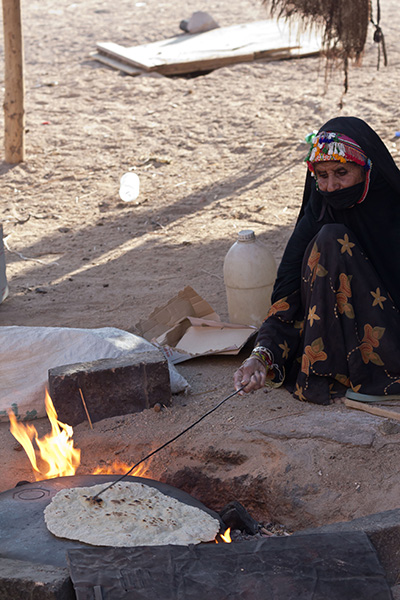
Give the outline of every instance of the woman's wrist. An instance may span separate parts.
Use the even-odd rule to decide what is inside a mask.
[[[266,373],[267,380],[266,381],[266,385],[270,387],[280,387],[285,379],[285,371],[283,366],[281,367],[274,362],[274,356],[271,350],[263,346],[256,346],[253,350],[249,358],[253,358],[257,360],[264,366]]]
[[[267,373],[272,367],[274,361],[273,356],[270,350],[263,346],[256,346],[251,353],[250,358],[256,358],[265,368]]]
[[[245,366],[246,365],[251,361],[255,361],[264,368],[264,369],[266,373],[268,369],[266,368],[265,364],[259,357],[252,355],[249,356],[249,357],[244,360],[241,366]]]

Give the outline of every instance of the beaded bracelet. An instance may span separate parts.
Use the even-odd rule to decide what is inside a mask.
[[[272,352],[268,348],[261,346],[256,346],[253,350],[249,358],[255,358],[261,362],[266,370],[267,376],[269,371],[274,371],[278,378],[278,382],[274,382],[267,377],[265,385],[273,388],[279,387],[282,385],[285,378],[285,372],[284,367],[280,368],[274,361],[274,357]]]
[[[274,362],[274,358],[271,351],[265,347],[261,346],[256,346],[251,353],[251,357],[257,358],[263,364],[267,371],[272,368]]]

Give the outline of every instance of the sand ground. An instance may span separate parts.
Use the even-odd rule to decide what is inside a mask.
[[[397,161],[400,123],[399,86],[400,79],[399,12],[395,0],[382,0],[382,27],[386,37],[389,65],[377,71],[377,48],[370,33],[362,65],[350,70],[350,87],[340,110],[344,75],[338,69],[325,85],[323,60],[318,58],[273,62],[255,62],[222,68],[200,77],[127,76],[93,61],[90,55],[97,41],[113,41],[127,46],[153,41],[179,34],[179,21],[198,9],[208,11],[222,27],[266,18],[265,8],[254,0],[203,0],[201,7],[194,1],[120,0],[117,5],[109,0],[22,0],[25,47],[26,107],[26,162],[15,166],[0,163],[2,197],[0,216],[9,249],[6,254],[10,296],[0,308],[0,324],[81,327],[112,326],[135,332],[135,324],[188,284],[204,297],[224,320],[228,317],[222,270],[224,256],[241,229],[252,228],[279,261],[299,210],[305,173],[303,136],[338,114],[361,116],[380,134]],[[77,428],[76,439],[83,452],[81,472],[89,472],[95,463],[119,455],[129,462],[138,452],[188,424],[232,389],[231,375],[245,354],[238,357],[197,359],[181,365],[179,370],[191,382],[192,395],[174,398],[173,407],[157,415],[149,410],[137,417],[110,420],[91,433],[84,424]],[[297,403],[283,389],[266,396],[262,391],[244,399],[236,398],[214,420],[191,437],[192,458],[174,453],[154,464],[151,476],[168,478],[190,465],[194,455],[199,469],[206,464],[204,449],[224,444],[236,453],[244,443],[243,424],[258,423],[283,415],[306,414],[318,409]],[[349,483],[364,477],[363,486],[374,488],[369,502],[361,510],[351,493],[347,512],[338,508],[344,500],[336,500],[336,519],[399,506],[395,462],[398,448],[395,436],[392,451],[390,493],[380,502],[382,454],[358,447],[349,458],[342,447],[343,457],[361,475],[348,474]],[[1,490],[10,488],[20,479],[33,480],[33,475],[4,425],[1,429]],[[118,197],[119,177],[131,169],[140,176],[141,194],[135,203],[122,203]],[[244,453],[252,460],[234,475],[265,477],[265,452],[258,452],[261,442],[253,440]],[[303,450],[309,463],[330,458],[316,448]],[[333,471],[325,487],[340,488],[343,467]],[[301,465],[298,478],[304,484],[297,496],[312,494]],[[305,517],[306,524],[328,517],[327,506],[315,517]],[[214,455],[213,472],[222,477]],[[275,454],[275,471],[283,467]],[[314,465],[316,482],[322,466]],[[118,428],[122,427],[127,437],[122,440]],[[226,468],[226,454],[219,467]]]

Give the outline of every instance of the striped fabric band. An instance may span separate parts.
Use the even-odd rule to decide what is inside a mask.
[[[313,163],[317,162],[328,161],[353,162],[362,166],[368,171],[371,166],[371,162],[360,146],[353,140],[345,135],[332,132],[321,132],[313,137],[310,142],[311,148],[305,160],[311,172],[314,172]]]

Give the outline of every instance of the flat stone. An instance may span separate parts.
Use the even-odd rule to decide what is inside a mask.
[[[95,422],[107,418],[138,412],[152,407],[157,404],[170,405],[171,401],[171,392],[168,363],[163,354],[157,351],[134,353],[129,357],[105,359],[57,367],[49,370],[49,392],[58,415],[59,420],[73,426],[88,420],[79,389],[81,390],[91,421]]]
[[[339,522],[311,529],[306,529],[293,535],[305,535],[313,533],[332,533],[356,531],[364,531],[370,539],[376,550],[381,563],[385,570],[387,578],[390,584],[398,582],[400,574],[400,509],[394,509],[373,514],[346,522]]]
[[[0,600],[28,600],[32,599],[37,600],[75,600],[76,597],[73,588],[68,569],[55,567],[51,565],[45,565],[5,558],[1,558],[0,563]]]
[[[385,419],[379,426],[379,430],[382,434],[386,436],[393,435],[398,435],[400,432],[400,423],[389,419]]]
[[[391,596],[389,587],[372,545],[365,534],[360,531],[344,534],[331,534],[249,540],[230,544],[200,544],[194,548],[174,545],[133,548],[72,548],[68,553],[71,576],[79,596],[86,599],[101,598],[115,600],[138,598],[172,600],[179,598],[202,600],[208,598],[237,600],[245,598],[253,600],[303,600],[307,599],[340,600],[390,600]]]
[[[393,600],[400,600],[400,585],[396,585],[391,588],[391,592],[393,597]]]
[[[374,426],[377,421],[376,417],[348,411],[338,412],[337,409],[331,410],[327,407],[315,407],[312,411],[285,419],[276,420],[258,425],[247,426],[243,429],[250,433],[258,433],[270,438],[293,439],[302,439],[325,440],[355,446],[370,447],[373,443],[375,436]]]

